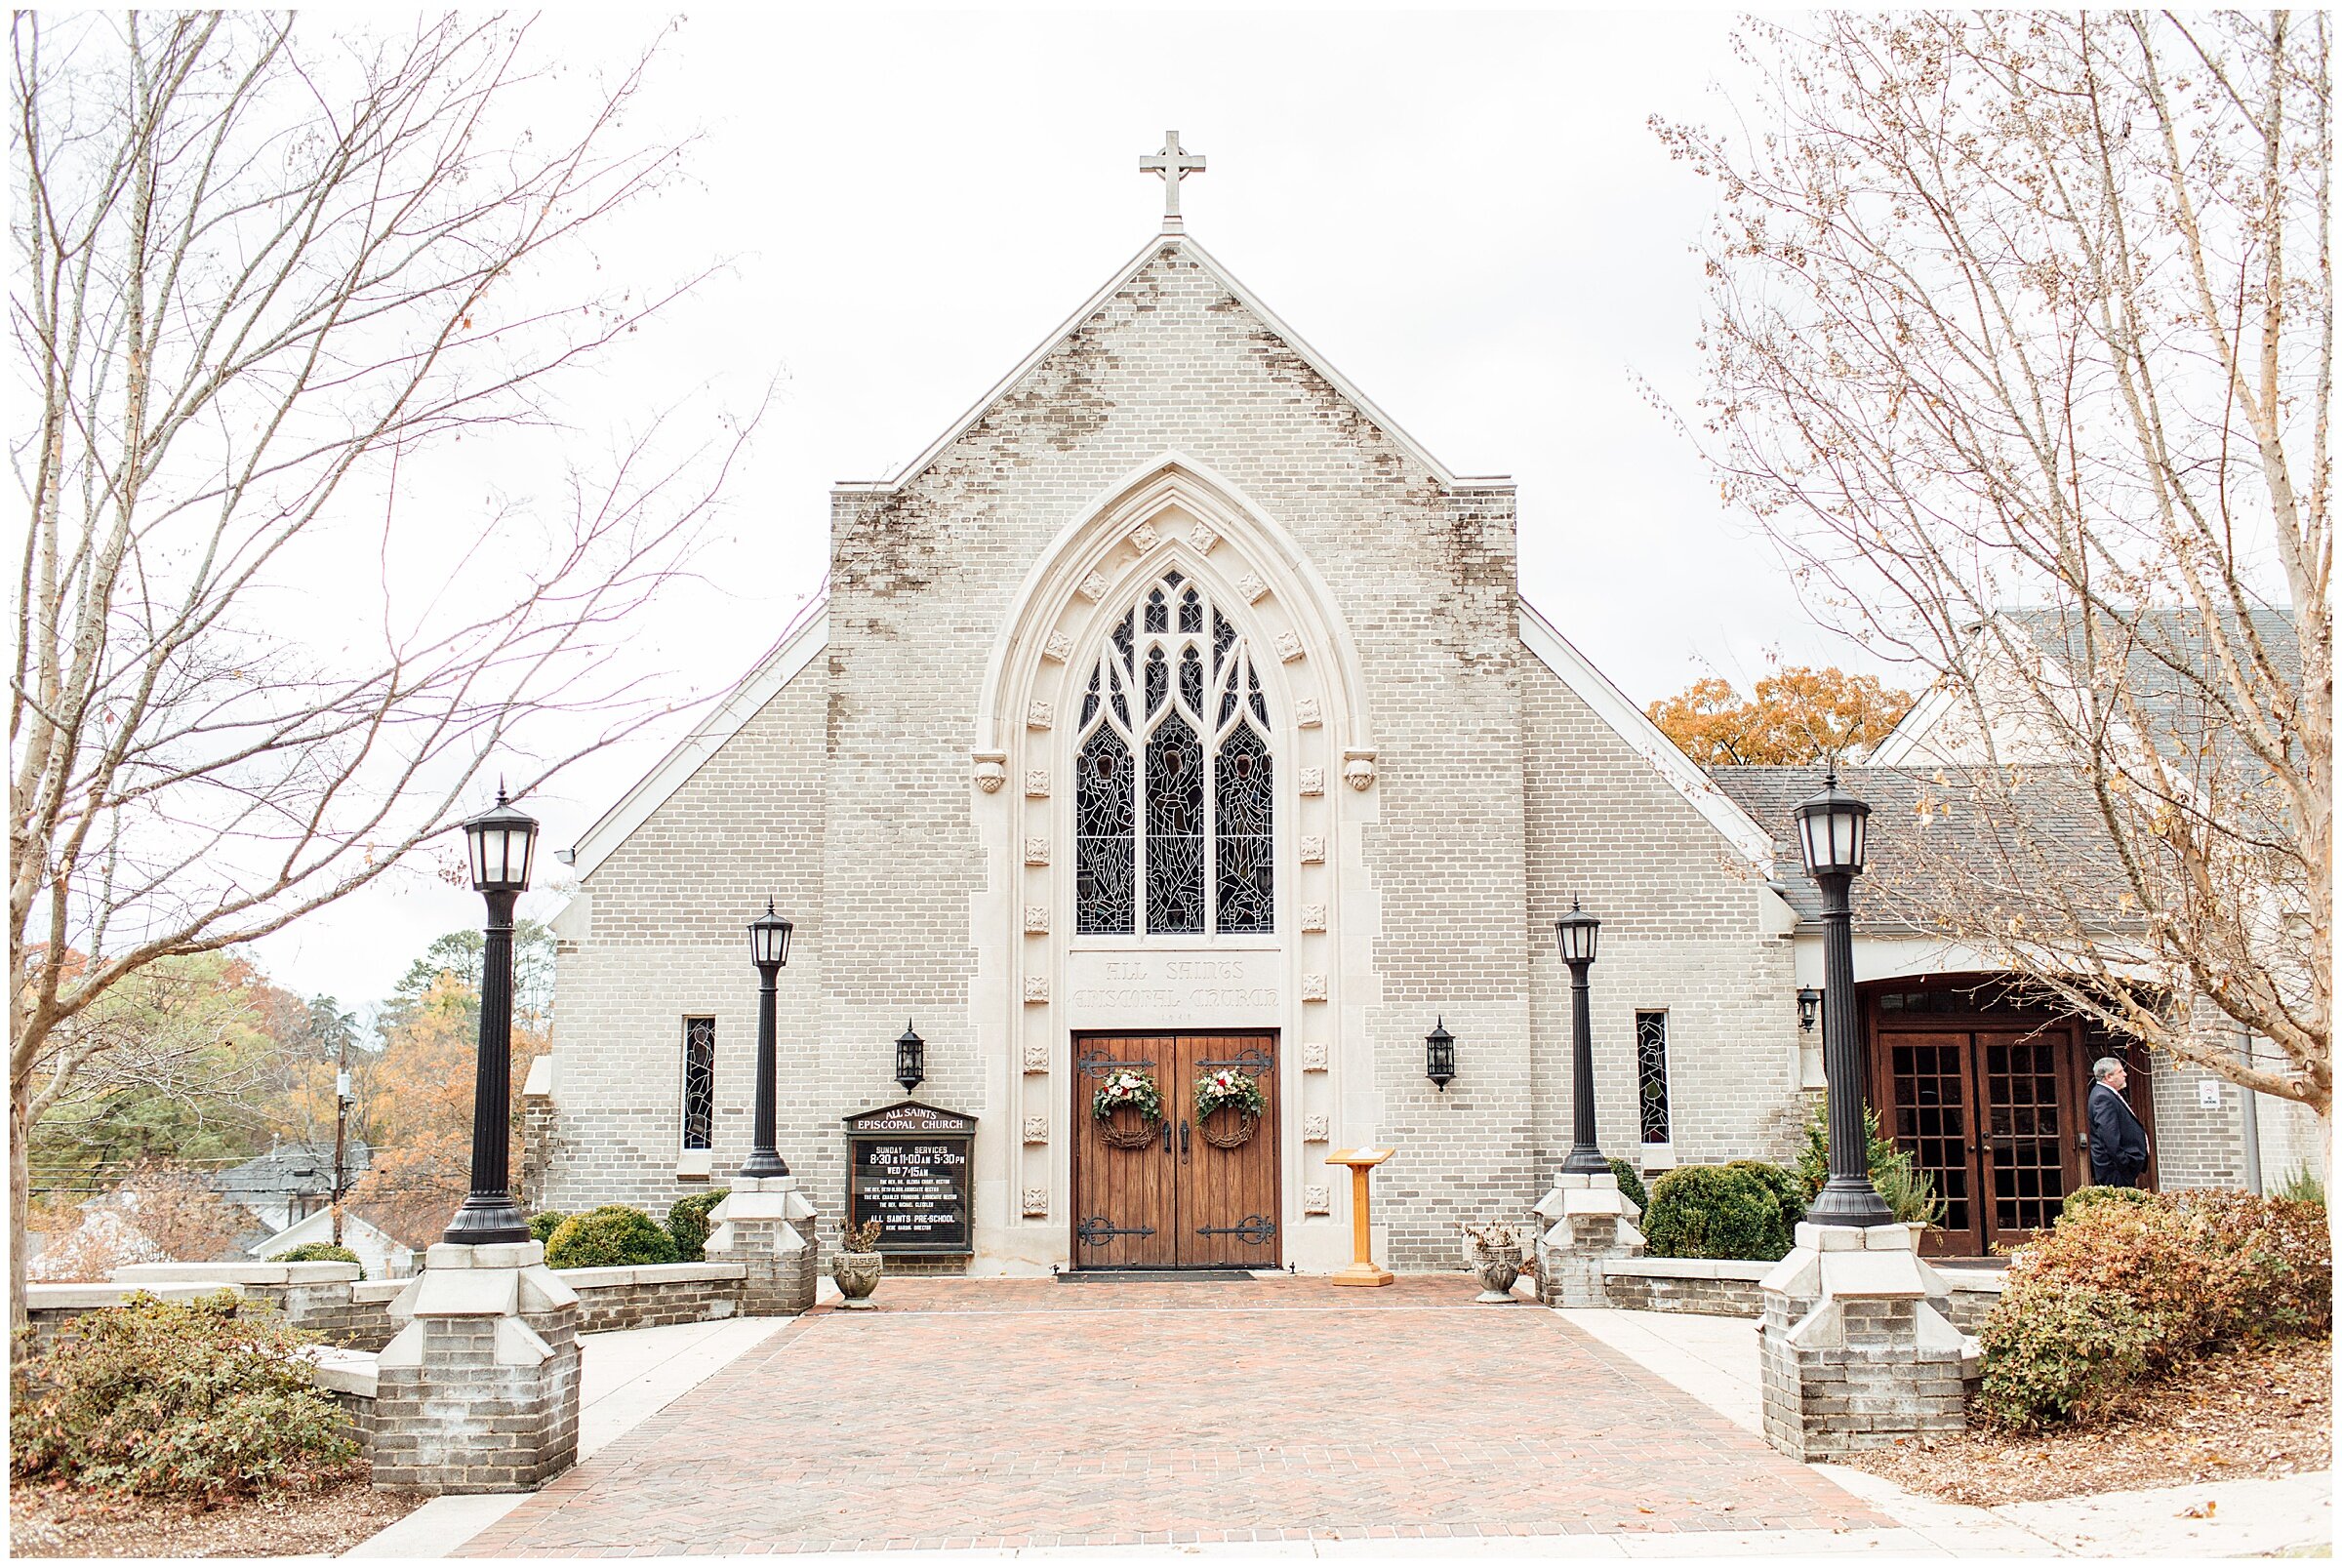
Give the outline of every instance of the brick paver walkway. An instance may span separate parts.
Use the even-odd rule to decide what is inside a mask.
[[[464,1548],[469,1556],[724,1553],[866,1548],[1876,1527],[1887,1523],[1831,1483],[1539,1308],[1472,1307],[1465,1276],[1408,1278],[1380,1291],[1342,1290],[1311,1279],[1125,1286],[1026,1281],[885,1281],[871,1312],[812,1312],[528,1501]]]

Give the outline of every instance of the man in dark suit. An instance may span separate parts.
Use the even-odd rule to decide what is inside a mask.
[[[2148,1161],[2148,1146],[2144,1127],[2123,1097],[2127,1074],[2120,1059],[2106,1057],[2093,1064],[2094,1082],[2088,1097],[2092,1180],[2099,1186],[2136,1187]]]

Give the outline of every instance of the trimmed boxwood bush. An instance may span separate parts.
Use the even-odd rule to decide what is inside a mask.
[[[644,1212],[625,1205],[605,1205],[563,1222],[546,1245],[546,1264],[555,1269],[668,1264],[678,1261],[674,1238]]]
[[[532,1239],[549,1244],[551,1237],[570,1217],[562,1212],[546,1210],[532,1215],[527,1223]]]
[[[2224,1190],[2172,1195],[2128,1194],[2126,1189],[2081,1189],[2052,1230],[2017,1250],[2002,1296],[1979,1335],[1986,1365],[1979,1414],[2000,1426],[2024,1428],[2087,1415],[2106,1393],[2139,1380],[2172,1373],[2217,1345],[2331,1332],[2331,1243],[2319,1206]],[[2100,1320],[2117,1326],[2103,1333],[2090,1325]]]
[[[2137,1188],[2097,1186],[2084,1186],[2066,1196],[2060,1218],[2072,1218],[2098,1204],[2119,1203],[2152,1206],[2160,1201],[2158,1194]]]
[[[366,1277],[361,1258],[348,1248],[328,1242],[310,1242],[302,1244],[267,1261],[290,1263],[318,1262],[334,1262],[360,1265],[360,1278]]]
[[[1784,1211],[1781,1196],[1786,1174],[1775,1171],[1771,1178],[1749,1168],[1761,1162],[1737,1162],[1723,1167],[1682,1167],[1665,1175],[1652,1186],[1642,1225],[1651,1256],[1777,1261],[1789,1252],[1796,1213]]]
[[[1620,1191],[1639,1209],[1648,1209],[1649,1195],[1635,1166],[1622,1158],[1610,1157],[1607,1162],[1617,1181]]]
[[[114,1492],[217,1496],[310,1478],[320,1467],[342,1464],[356,1454],[333,1400],[314,1386],[309,1365],[294,1352],[316,1338],[289,1328],[272,1308],[245,1304],[234,1292],[225,1291],[177,1304],[135,1292],[121,1308],[88,1312],[66,1323],[48,1351],[28,1354],[20,1342],[12,1360],[11,1471],[17,1477],[58,1479]]]
[[[679,1199],[670,1206],[666,1227],[676,1244],[678,1262],[696,1263],[705,1262],[704,1248],[712,1228],[709,1218],[711,1210],[728,1196],[728,1188],[716,1187]]]

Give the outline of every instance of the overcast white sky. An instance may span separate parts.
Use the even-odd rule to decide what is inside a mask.
[[[1660,150],[1649,116],[1725,120],[1716,83],[1738,91],[1725,13],[1401,14],[1171,12],[756,16],[694,12],[672,34],[636,129],[701,126],[690,185],[606,229],[597,254],[604,269],[650,283],[721,256],[735,263],[615,373],[574,392],[596,418],[625,423],[693,386],[744,403],[776,372],[783,386],[707,565],[711,582],[681,586],[644,626],[638,650],[688,696],[715,697],[742,674],[821,579],[831,482],[883,476],[915,455],[1138,250],[1158,225],[1161,182],[1135,170],[1170,126],[1211,165],[1183,189],[1190,231],[1393,417],[1458,472],[1516,477],[1522,590],[1638,704],[1675,691],[1711,667],[1747,688],[1776,649],[1791,662],[1847,663],[1853,652],[1810,626],[1764,541],[1719,506],[1716,483],[1637,387],[1644,382],[1687,412],[1697,394],[1702,239],[1711,192]],[[282,985],[353,1002],[381,997],[431,936],[480,919],[478,899],[417,876],[352,900],[263,946],[262,959]],[[681,720],[579,769],[533,807],[547,824],[541,874],[680,734]],[[643,16],[567,12],[540,22],[540,41],[583,68],[656,30]],[[545,917],[562,901],[549,887],[523,907]]]

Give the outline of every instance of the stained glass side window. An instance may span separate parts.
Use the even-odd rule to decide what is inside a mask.
[[[687,1149],[707,1149],[711,1146],[714,1066],[715,1020],[709,1016],[684,1019],[684,1044],[682,1124],[682,1146]]]
[[[1663,1011],[1643,1011],[1635,1015],[1640,1131],[1642,1144],[1669,1144],[1671,1140],[1667,1056],[1667,1014]]]
[[[1075,803],[1076,826],[1076,930],[1082,934],[1132,934],[1136,928],[1136,866],[1134,772],[1130,747],[1110,724],[1101,723],[1077,752]]]
[[[1167,715],[1149,740],[1146,752],[1147,931],[1151,934],[1203,932],[1205,909],[1205,833],[1203,750],[1195,732],[1177,709]]]
[[[1215,762],[1215,788],[1216,929],[1223,933],[1266,933],[1273,930],[1272,763],[1266,743],[1250,724],[1240,723],[1221,741]]]

